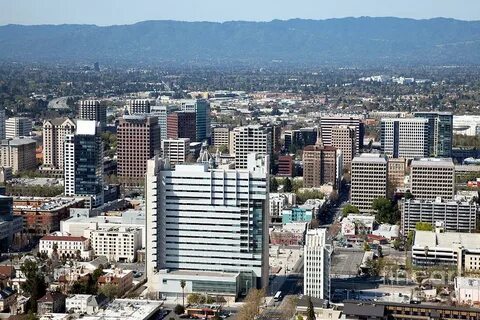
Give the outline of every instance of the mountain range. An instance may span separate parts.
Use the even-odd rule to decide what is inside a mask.
[[[269,63],[328,66],[399,65],[480,65],[480,21],[464,21],[442,18],[419,20],[387,17],[383,18],[360,17],[322,20],[275,20],[268,22],[248,22],[236,21],[219,23],[211,22],[149,21],[128,25],[103,26],[87,25],[10,25],[0,26],[0,61],[51,63],[90,63],[98,61],[102,64],[114,63],[141,64],[254,64]]]

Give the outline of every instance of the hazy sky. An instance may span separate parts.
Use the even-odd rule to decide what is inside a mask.
[[[417,18],[446,17],[468,20],[480,20],[480,0],[323,0],[0,0],[0,25],[13,23],[22,24],[54,24],[73,23],[105,25],[120,24],[129,24],[146,20],[223,21],[233,20],[266,21],[274,19],[306,18],[313,19],[320,19],[353,16],[391,16]]]

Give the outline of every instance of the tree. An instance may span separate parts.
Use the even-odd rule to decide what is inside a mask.
[[[412,247],[414,239],[414,231],[412,230],[410,230],[407,235],[407,247],[410,248]]]
[[[378,257],[382,258],[383,256],[383,251],[382,246],[379,245],[377,249],[377,253]]]
[[[406,191],[404,197],[406,200],[410,199],[414,199],[414,198],[413,194],[409,191]]]
[[[243,305],[240,309],[236,317],[237,320],[251,320],[256,318],[260,313],[260,307],[263,303],[265,295],[265,291],[251,288],[246,297]]]
[[[181,280],[180,283],[180,285],[182,289],[182,305],[184,308],[185,304],[185,300],[184,291],[186,285],[186,281],[185,280]]]
[[[381,259],[368,259],[365,263],[366,275],[370,277],[378,277],[380,274],[381,269],[382,271],[383,265],[383,260]]]
[[[380,223],[387,223],[394,224],[398,222],[399,218],[398,209],[394,203],[391,200],[381,197],[374,200],[372,204],[372,208],[376,211],[375,219]]]
[[[417,222],[415,226],[415,230],[422,231],[433,231],[433,225],[429,223],[425,222]]]
[[[100,294],[100,293],[104,295],[111,300],[118,297],[119,293],[118,286],[112,283],[107,283],[103,285],[98,289],[98,294]]]
[[[204,296],[198,293],[192,293],[187,296],[187,303],[192,305],[196,305],[204,303],[205,299]]]
[[[307,320],[315,320],[316,318],[313,303],[310,296],[308,298],[307,316]]]
[[[284,300],[281,306],[282,319],[285,320],[290,320],[294,316],[296,309],[297,303],[297,299],[291,296],[287,296]]]
[[[174,313],[178,315],[184,314],[185,310],[185,309],[182,305],[178,304],[174,307]]]
[[[273,192],[274,193],[278,191],[278,187],[279,187],[277,180],[275,177],[273,177],[270,182],[270,192]]]
[[[284,186],[283,191],[286,192],[292,192],[293,188],[292,182],[290,178],[285,178]]]
[[[364,252],[365,251],[370,251],[371,249],[371,248],[368,242],[365,241],[363,245]]]
[[[104,274],[103,270],[103,266],[100,264],[94,271],[92,274],[93,275],[93,279],[96,283],[98,281],[99,277],[103,275]]]
[[[306,202],[307,200],[312,199],[323,199],[325,196],[321,191],[317,190],[302,190],[301,192],[297,192],[296,194],[297,198],[297,202],[298,204],[302,204]]]
[[[344,217],[348,216],[350,214],[358,214],[360,213],[359,209],[355,206],[351,204],[348,204],[342,209],[342,213]]]
[[[38,311],[37,310],[37,300],[44,296],[46,292],[47,285],[46,285],[44,277],[42,273],[35,262],[31,260],[26,260],[20,268],[21,272],[24,274],[26,281],[21,284],[21,288],[25,293],[30,294],[29,305],[29,309],[34,312]]]
[[[399,250],[401,246],[401,241],[398,239],[394,239],[396,240],[393,240],[392,244],[394,249],[397,250]]]

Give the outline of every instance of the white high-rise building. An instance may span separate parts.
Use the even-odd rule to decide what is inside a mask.
[[[13,117],[6,120],[5,125],[5,136],[7,139],[11,139],[19,137],[27,136],[31,136],[32,126],[32,120],[28,118],[22,117]]]
[[[271,155],[272,149],[272,138],[271,131],[267,128],[257,125],[248,125],[250,126],[238,127],[233,130],[234,149],[233,151],[235,155],[235,168],[239,169],[243,169],[247,168],[247,159],[249,154],[254,152],[263,155]]]
[[[99,122],[102,129],[106,127],[107,118],[106,113],[106,106],[98,100],[82,100],[79,104],[78,119],[94,121]]]
[[[146,268],[149,291],[160,296],[175,296],[182,294],[181,281],[187,282],[184,289],[185,294],[194,292],[227,296],[233,299],[242,294],[246,294],[250,288],[262,288],[268,286],[269,255],[268,251],[269,157],[251,153],[248,158],[246,169],[236,170],[209,169],[209,163],[198,163],[187,165],[177,165],[173,171],[163,159],[155,158],[148,161],[145,187],[146,193]]]
[[[351,180],[351,203],[359,209],[363,213],[368,213],[373,211],[372,206],[373,201],[378,198],[387,196],[387,160],[379,154],[373,154],[365,153],[352,159]]]
[[[150,104],[150,100],[146,99],[131,99],[133,100],[128,100],[126,107],[127,111],[129,115],[141,114],[145,114],[150,113],[151,109]]]
[[[161,141],[162,155],[164,159],[168,159],[170,165],[174,166],[177,164],[182,164],[187,162],[187,158],[190,153],[190,138],[180,138],[178,139],[168,139]]]
[[[307,231],[305,240],[304,253],[304,295],[316,298],[330,300],[330,264],[331,246],[326,243],[327,239],[326,229],[312,229]]]
[[[381,119],[381,146],[382,150],[387,156],[396,158],[403,157],[408,159],[417,158],[428,157],[430,152],[429,123],[428,119],[422,118],[394,118],[390,119]]]

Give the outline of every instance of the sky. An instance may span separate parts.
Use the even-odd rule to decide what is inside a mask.
[[[216,21],[244,20],[249,21],[269,21],[275,19],[289,19],[294,18],[317,19],[368,16],[390,16],[420,19],[438,17],[445,17],[466,20],[480,20],[480,0],[321,0],[0,0],[0,25],[11,24],[89,24],[104,25],[127,24],[148,20]]]

